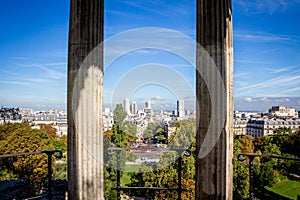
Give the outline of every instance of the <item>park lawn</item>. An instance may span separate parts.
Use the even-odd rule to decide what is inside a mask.
[[[138,173],[141,167],[141,165],[125,165],[125,171],[128,172]]]
[[[300,195],[300,183],[299,181],[287,180],[283,180],[278,183],[274,185],[271,188],[267,187],[266,189],[270,191],[274,192],[282,196],[294,199],[297,199],[297,195]]]
[[[122,186],[126,186],[126,185],[131,183],[131,173],[138,173],[141,166],[139,165],[125,165],[125,169],[123,173],[122,172],[121,180],[121,184]]]

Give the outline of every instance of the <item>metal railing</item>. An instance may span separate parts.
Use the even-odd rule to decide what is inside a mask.
[[[271,158],[280,159],[289,160],[300,161],[300,158],[295,158],[282,156],[272,155],[263,154],[247,153],[242,153],[238,155],[239,162],[240,161],[244,161],[247,159],[244,157],[248,157],[249,159],[249,171],[250,181],[249,179],[250,185],[249,192],[250,200],[254,200],[255,199],[254,196],[255,196],[254,191],[254,162],[253,162],[255,157]]]
[[[117,191],[117,199],[120,200],[121,198],[121,191],[124,190],[162,190],[173,191],[177,191],[178,197],[177,199],[180,200],[182,199],[182,193],[183,191],[187,191],[187,189],[182,187],[182,156],[187,156],[187,157],[191,155],[191,153],[190,149],[169,148],[110,148],[107,150],[111,151],[115,151],[117,154],[117,186],[112,188],[112,189]],[[122,187],[121,184],[121,165],[120,167],[121,158],[120,153],[121,155],[121,151],[167,151],[165,150],[176,151],[179,156],[177,160],[178,164],[177,174],[178,178],[177,186],[176,188],[162,187],[129,187],[131,186],[126,187]]]
[[[25,156],[42,154],[46,154],[48,159],[47,164],[47,173],[48,171],[47,178],[48,180],[47,191],[41,195],[33,197],[27,198],[27,200],[30,200],[44,198],[51,198],[53,195],[53,189],[52,170],[52,157],[55,153],[59,153],[56,155],[54,155],[58,158],[61,158],[62,156],[62,152],[59,150],[46,150],[42,151],[34,152],[29,152],[10,154],[0,155],[0,159],[4,158],[15,157]]]

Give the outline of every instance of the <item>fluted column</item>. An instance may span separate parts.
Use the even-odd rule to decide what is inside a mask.
[[[197,56],[196,60],[197,68],[196,82],[197,110],[197,150],[198,154],[196,168],[196,199],[201,199],[205,200],[212,199],[232,199],[232,185],[233,171],[232,167],[233,145],[233,133],[232,129],[233,115],[233,55],[232,32],[232,13],[231,0],[197,0]]]
[[[68,94],[67,98],[68,124],[68,199],[80,199],[99,200],[104,199],[103,172],[103,150],[102,127],[102,101],[103,91],[102,87],[103,83],[103,49],[101,45],[103,38],[103,0],[71,0],[71,4],[69,30],[68,59]]]

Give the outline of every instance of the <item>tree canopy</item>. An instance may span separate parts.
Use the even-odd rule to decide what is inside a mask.
[[[7,124],[0,126],[1,133],[3,137],[0,142],[0,154],[9,154],[23,152],[34,152],[38,151],[54,149],[50,142],[50,138],[46,132],[38,129],[33,129],[26,123],[21,124]],[[7,175],[4,179],[16,177],[20,179],[23,178],[27,178],[36,183],[40,183],[46,178],[47,174],[47,155],[42,154],[40,155],[32,155],[19,157],[15,157],[1,160],[3,161],[1,171]]]

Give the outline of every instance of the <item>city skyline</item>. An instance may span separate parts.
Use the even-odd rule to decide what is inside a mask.
[[[11,0],[3,3],[0,9],[1,22],[0,71],[0,106],[15,107],[66,108],[67,56],[68,21],[69,17],[69,0],[46,0],[42,2],[35,0]],[[277,101],[280,103],[289,105],[290,101],[294,101],[295,107],[300,107],[300,101],[290,97],[300,97],[300,28],[297,20],[300,16],[300,0],[257,0],[253,1],[233,0],[233,16],[235,75],[235,94],[236,108],[244,110],[250,103],[254,110],[271,97],[282,98],[288,97],[289,101]],[[125,30],[147,27],[159,27],[177,31],[195,40],[195,1],[151,1],[147,0],[140,2],[111,0],[113,1],[105,1],[105,40]],[[174,74],[173,78],[162,74],[162,79],[171,82],[177,81],[174,77],[177,73],[186,81],[187,89],[195,91],[195,71],[192,65],[182,59],[167,52],[156,49],[149,49],[145,48],[122,57],[110,65],[105,72],[104,89],[104,103],[110,104],[111,95],[122,75],[132,71],[145,64],[170,69]],[[176,106],[177,95],[162,84],[148,83],[141,86],[130,94],[119,94],[128,95],[132,99],[136,99],[137,104],[148,99],[163,107]],[[185,99],[185,106],[190,107],[195,99],[189,94],[190,103]],[[149,70],[148,76],[159,76],[153,71]],[[107,50],[104,56],[109,56],[111,52]]]

